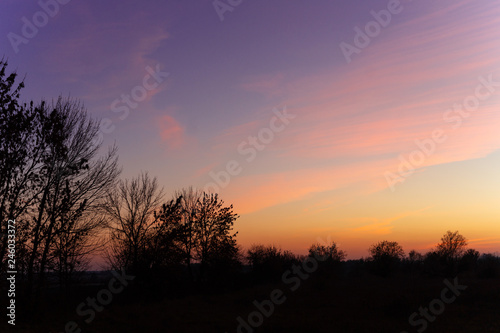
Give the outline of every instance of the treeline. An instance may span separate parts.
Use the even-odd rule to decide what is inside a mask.
[[[282,274],[287,270],[309,258],[320,258],[318,267],[319,275],[325,274],[340,277],[371,276],[392,277],[407,274],[423,277],[453,277],[466,272],[472,277],[483,278],[500,278],[500,257],[493,254],[481,254],[476,250],[467,248],[468,244],[466,238],[457,231],[453,232],[447,231],[433,249],[423,254],[411,249],[407,254],[398,242],[384,240],[370,246],[367,250],[370,255],[365,258],[354,260],[345,260],[346,252],[339,249],[335,243],[327,244],[315,244],[310,247],[307,256],[297,256],[273,246],[256,245],[248,250],[246,258],[252,269],[251,272],[258,281],[276,281],[282,278]]]

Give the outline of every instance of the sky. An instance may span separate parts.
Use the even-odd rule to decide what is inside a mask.
[[[136,177],[143,170],[158,178],[169,199],[176,190],[190,186],[218,193],[241,217],[234,223],[238,242],[246,249],[253,244],[272,244],[304,255],[312,243],[334,241],[353,258],[368,257],[368,246],[382,240],[397,241],[407,250],[427,251],[437,244],[446,230],[457,230],[469,239],[470,246],[482,252],[500,252],[500,42],[500,1],[446,0],[374,0],[330,1],[248,0],[146,1],[119,0],[2,0],[0,7],[0,52],[25,80],[22,100],[51,100],[61,96],[82,100],[91,116],[102,120],[100,135],[104,148],[117,144],[124,178]]]

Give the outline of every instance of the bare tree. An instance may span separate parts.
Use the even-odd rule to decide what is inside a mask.
[[[91,211],[86,213],[81,218],[73,220],[69,220],[66,224],[62,225],[55,237],[53,246],[51,252],[51,260],[49,264],[49,268],[58,274],[60,283],[69,286],[73,279],[75,273],[84,271],[88,269],[90,264],[90,260],[89,255],[97,253],[103,249],[104,245],[100,234],[105,224],[105,219],[97,212]]]
[[[15,220],[28,210],[40,193],[40,188],[36,186],[36,180],[41,170],[43,153],[45,146],[45,141],[40,139],[40,126],[43,113],[43,107],[35,107],[33,103],[26,105],[19,102],[20,91],[25,85],[21,81],[16,87],[15,83],[17,76],[16,72],[6,75],[7,62],[0,59],[0,186],[0,220],[5,221],[9,219]],[[7,243],[4,238],[0,236],[0,258],[3,262],[5,256]],[[6,223],[0,223],[0,234],[6,234]],[[22,233],[18,233],[18,240],[22,241]],[[24,226],[20,226],[19,231],[24,230]],[[6,265],[2,265],[1,270],[5,269]]]
[[[117,165],[117,149],[113,147],[99,158],[100,144],[97,140],[100,123],[88,116],[83,105],[75,100],[59,98],[51,103],[44,102],[23,104],[19,102],[20,91],[24,86],[23,81],[16,86],[16,73],[6,74],[7,63],[0,59],[0,220],[16,219],[16,262],[20,278],[27,278],[26,294],[37,303],[47,271],[58,272],[62,282],[68,282],[74,272],[84,268],[89,254],[95,251],[99,245],[96,238],[103,221],[95,216],[96,210],[108,189],[113,186],[119,173]],[[5,260],[6,246],[5,238],[0,238],[0,259]],[[0,233],[3,233],[6,223],[1,223]],[[36,295],[32,293],[36,286]],[[2,264],[2,271],[7,266]]]
[[[338,262],[343,261],[346,257],[346,251],[340,250],[335,242],[333,242],[329,245],[313,244],[309,249],[309,256],[311,257],[320,258],[324,261],[331,261]]]
[[[103,243],[100,239],[100,232],[105,228],[105,219],[101,216],[99,208],[107,192],[114,187],[119,171],[116,156],[116,148],[111,148],[107,155],[97,160],[70,168],[71,172],[65,178],[64,190],[57,206],[60,221],[55,225],[54,244],[50,254],[53,258],[54,262],[52,269],[60,274],[61,280],[68,282],[73,272],[78,269],[82,270],[86,268],[88,261],[84,257],[103,248]]]
[[[154,215],[155,210],[159,208],[164,197],[163,189],[160,189],[156,178],[150,178],[147,172],[131,180],[121,181],[116,189],[107,193],[106,201],[102,206],[109,219],[110,239],[110,248],[108,254],[108,259],[111,265],[116,268],[121,267],[129,267],[132,271],[137,272],[141,266],[148,263],[143,262],[148,246],[152,243],[151,236],[152,228],[155,222]]]
[[[441,242],[437,246],[437,250],[438,254],[445,258],[456,260],[463,256],[465,254],[467,245],[468,243],[466,238],[457,231],[454,232],[448,231],[441,237]]]
[[[94,140],[98,133],[100,123],[88,117],[82,104],[77,101],[59,99],[49,107],[42,103],[42,114],[39,133],[41,141],[45,142],[39,173],[34,181],[35,187],[40,189],[35,201],[25,221],[30,223],[30,252],[27,266],[28,284],[32,286],[34,271],[39,273],[39,285],[43,282],[46,269],[51,268],[57,270],[63,269],[68,275],[76,268],[74,264],[82,260],[90,251],[72,250],[85,244],[90,244],[95,230],[103,225],[86,221],[91,211],[95,210],[109,188],[113,186],[120,171],[117,166],[117,149],[112,147],[104,157],[97,158],[100,147]]]
[[[31,298],[36,279],[38,295],[47,271],[61,271],[64,266],[68,277],[92,250],[88,247],[101,224],[96,220],[88,221],[90,212],[97,207],[97,203],[114,183],[118,174],[116,148],[112,148],[103,157],[98,158],[100,144],[95,142],[99,129],[99,122],[89,117],[83,105],[75,100],[59,98],[51,103],[42,102],[35,106],[33,102],[21,105],[18,101],[23,82],[15,87],[16,73],[6,75],[6,62],[0,60],[0,220],[15,219],[17,227],[16,239],[18,271],[26,276],[28,284],[26,289]],[[4,259],[6,244],[2,238],[0,244],[0,258]]]

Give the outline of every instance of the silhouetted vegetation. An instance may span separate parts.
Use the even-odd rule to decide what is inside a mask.
[[[253,245],[247,252],[247,260],[252,270],[251,271],[254,279],[259,282],[268,281],[277,281],[281,278],[283,273],[293,265],[300,262],[299,258],[289,251],[283,251],[279,248],[275,246]]]
[[[20,283],[25,283],[24,293],[27,300],[33,301],[35,307],[47,282],[48,273],[58,277],[60,285],[71,283],[76,274],[87,269],[88,255],[98,250],[101,244],[97,236],[103,225],[102,217],[97,214],[99,203],[109,188],[113,187],[119,173],[116,148],[111,148],[104,156],[98,157],[100,145],[95,143],[94,139],[99,129],[99,123],[87,116],[84,108],[79,102],[61,98],[51,103],[46,102],[22,104],[18,101],[23,82],[15,88],[16,73],[6,74],[6,63],[2,61],[0,75],[2,112],[0,118],[1,139],[0,148],[1,170],[0,186],[1,196],[0,217],[3,221],[16,220],[16,260]],[[0,254],[3,264],[6,256],[6,239],[1,239]],[[6,233],[6,224],[2,223],[1,231]],[[7,265],[2,265],[3,272]]]
[[[373,271],[383,276],[387,276],[395,270],[405,256],[403,248],[396,242],[382,241],[369,247],[369,252],[371,255],[371,259],[373,262]]]

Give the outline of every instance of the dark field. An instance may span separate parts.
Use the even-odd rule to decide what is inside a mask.
[[[500,332],[500,278],[478,278],[469,273],[458,276],[458,284],[468,286],[437,315],[428,314],[433,318],[425,329],[422,321],[411,326],[408,318],[422,307],[427,309],[433,300],[440,299],[442,290],[446,287],[443,277],[417,277],[403,274],[390,277],[381,277],[370,274],[361,274],[357,276],[335,276],[321,272],[315,272],[299,284],[282,282],[240,286],[230,290],[205,290],[191,291],[190,295],[172,296],[156,300],[150,286],[141,292],[136,284],[122,294],[115,296],[111,303],[101,312],[97,312],[94,320],[89,325],[83,321],[89,316],[78,316],[75,308],[90,295],[95,296],[101,287],[82,288],[73,294],[75,300],[69,303],[47,296],[40,315],[33,323],[22,323],[19,313],[16,328],[2,326],[2,332],[65,332],[64,328],[67,321],[76,321],[78,326],[73,332],[81,328],[83,332],[399,332]],[[257,311],[254,300],[261,304],[265,303],[263,311],[268,311],[270,317],[262,316],[264,322],[256,328],[238,328],[238,317],[244,318],[246,323],[250,313]],[[269,306],[270,293],[277,288],[284,293],[278,298],[282,304]],[[254,315],[254,322],[259,322],[259,316]],[[418,315],[415,320],[424,318]],[[450,291],[447,297],[454,295]],[[454,278],[447,278],[452,283]],[[294,292],[290,287],[297,287]]]

